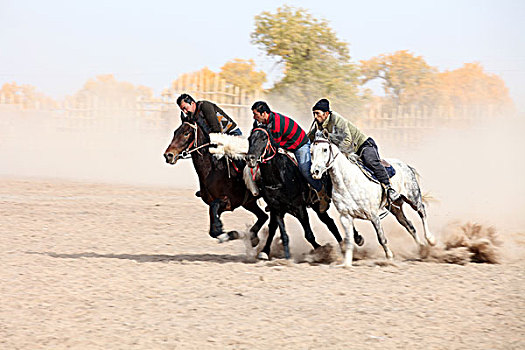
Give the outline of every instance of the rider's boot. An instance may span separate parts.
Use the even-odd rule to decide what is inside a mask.
[[[392,188],[390,184],[386,185],[384,185],[385,191],[389,200],[393,203],[400,199],[400,194]]]

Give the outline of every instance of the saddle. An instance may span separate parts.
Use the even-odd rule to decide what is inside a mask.
[[[355,157],[352,157],[355,162],[355,163],[361,170],[365,176],[366,176],[372,181],[379,184],[380,183],[374,174],[372,170],[365,166],[361,159],[357,156],[353,156]],[[396,172],[393,166],[385,160],[381,158],[380,162],[384,167],[387,172],[389,178],[392,178],[396,173]]]

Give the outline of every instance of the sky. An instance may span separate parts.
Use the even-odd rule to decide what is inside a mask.
[[[315,17],[325,19],[341,40],[348,42],[353,62],[400,50],[408,50],[442,71],[456,69],[469,62],[480,62],[487,72],[497,74],[503,78],[519,111],[525,113],[525,0],[474,1],[469,0],[413,1],[404,0],[388,1],[319,0],[315,1],[213,1],[209,0],[175,1],[150,0],[146,1],[119,0],[59,1],[0,0],[0,84],[11,82],[34,85],[40,91],[55,98],[60,98],[77,92],[87,80],[101,74],[114,74],[117,79],[151,87],[157,95],[181,74],[207,67],[218,72],[226,62],[235,58],[254,59],[258,68],[269,74],[270,84],[280,76],[273,59],[265,56],[264,52],[251,43],[250,35],[254,29],[254,17],[264,11],[274,12],[280,6],[285,4],[306,9]]]

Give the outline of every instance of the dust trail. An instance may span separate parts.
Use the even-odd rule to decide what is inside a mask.
[[[442,235],[440,244],[434,247],[427,246],[421,250],[421,257],[423,261],[452,263],[463,265],[469,262],[486,263],[501,263],[501,258],[499,248],[503,245],[494,227],[488,227],[475,223],[469,223],[463,224],[455,223],[449,225]]]
[[[152,127],[144,122],[131,116],[123,121],[107,116],[97,120],[70,120],[51,112],[2,112],[0,124],[2,135],[0,142],[0,176],[18,178],[22,177],[45,178],[54,178],[92,182],[117,183],[134,185],[163,186],[186,188],[194,188],[199,185],[190,159],[173,166],[166,164],[162,155],[168,145],[179,122],[175,117],[162,127]]]

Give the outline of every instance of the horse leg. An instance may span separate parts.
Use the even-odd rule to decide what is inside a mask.
[[[341,214],[340,219],[342,225],[345,231],[345,237],[344,242],[340,242],[341,250],[344,256],[344,260],[343,265],[345,267],[352,267],[353,255],[354,243],[352,237],[355,230],[354,227],[353,219],[350,215],[346,214]]]
[[[411,206],[413,210],[417,212],[420,217],[422,221],[425,238],[429,245],[433,246],[436,245],[436,240],[434,236],[429,229],[427,221],[426,206],[422,201],[419,194],[418,199],[414,200],[407,200],[406,202]]]
[[[226,233],[223,232],[223,225],[220,219],[220,216],[229,205],[227,198],[222,199],[216,199],[210,203],[209,213],[210,217],[210,228],[209,235],[213,238],[217,238],[220,244],[227,241],[234,240],[239,238],[239,233],[236,231],[230,231]]]
[[[285,256],[286,259],[290,259],[289,240],[289,238],[286,232],[284,222],[284,215],[280,214],[276,214],[276,220],[279,227],[283,244]]]
[[[426,209],[424,203],[421,202],[421,204],[417,212],[421,219],[422,220],[425,238],[429,245],[433,246],[436,245],[436,240],[433,234],[429,229],[428,227]]]
[[[269,231],[268,236],[265,245],[261,252],[262,253],[266,254],[266,258],[264,255],[260,254],[259,258],[264,259],[264,258],[268,259],[270,256],[270,251],[272,242],[275,235],[276,230],[278,226],[277,222],[276,215],[272,210],[270,213]]]
[[[253,248],[259,244],[259,239],[257,235],[260,230],[264,224],[268,220],[268,216],[258,205],[256,199],[255,199],[243,205],[244,208],[252,213],[257,216],[257,220],[255,224],[251,227],[249,231],[251,234],[251,242]]]
[[[226,204],[223,200],[219,199],[215,199],[210,203],[209,207],[210,225],[210,229],[209,234],[212,238],[216,238],[223,234],[223,225],[220,219],[220,215],[222,212],[221,208],[224,208]]]
[[[309,218],[306,206],[303,206],[299,212],[298,219],[300,222],[303,228],[305,237],[309,243],[313,246],[314,250],[321,246],[317,243],[309,222]]]
[[[423,244],[420,240],[413,225],[410,220],[406,217],[403,211],[402,206],[398,207],[392,205],[390,209],[390,212],[395,216],[397,220],[412,236],[419,247],[423,246]]]
[[[384,250],[387,259],[391,260],[392,258],[393,260],[393,254],[387,245],[387,240],[384,234],[380,220],[379,216],[375,216],[369,221],[371,221],[373,225],[377,235],[379,243],[380,243]]]
[[[329,216],[327,210],[323,213],[320,212],[319,208],[319,204],[318,202],[313,205],[312,206],[313,211],[314,210],[318,217],[327,227],[333,235],[339,244],[342,240],[342,238],[336,225],[333,219]]]

